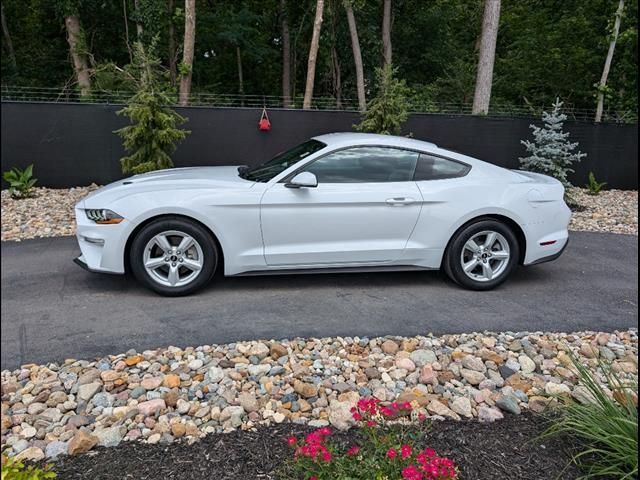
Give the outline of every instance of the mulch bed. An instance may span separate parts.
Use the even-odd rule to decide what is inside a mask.
[[[209,435],[191,446],[179,441],[169,445],[152,445],[136,442],[124,443],[114,448],[100,448],[90,453],[75,457],[60,457],[54,469],[58,474],[58,479],[193,479],[275,479],[277,470],[293,453],[284,440],[290,435],[302,435],[314,429],[294,424],[280,424],[251,431]],[[507,415],[504,420],[490,424],[473,421],[435,421],[427,435],[426,443],[440,454],[453,459],[459,467],[461,479],[474,480],[506,478],[525,480],[573,479],[578,476],[577,468],[570,464],[567,440],[535,440],[547,428],[544,418],[526,413],[519,416]],[[353,444],[360,438],[357,429],[334,435],[340,443]]]

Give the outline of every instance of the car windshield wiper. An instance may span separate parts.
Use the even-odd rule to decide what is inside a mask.
[[[247,179],[248,177],[247,172],[249,171],[249,167],[247,166],[239,166],[238,169],[238,173],[240,177],[240,178]]]

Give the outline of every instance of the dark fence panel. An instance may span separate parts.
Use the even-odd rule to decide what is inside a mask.
[[[1,123],[2,143],[1,170],[5,171],[14,166],[24,167],[32,163],[40,186],[67,187],[94,183],[105,184],[123,177],[118,159],[124,154],[119,137],[111,132],[126,124],[126,119],[116,116],[119,106],[99,105],[3,102]],[[257,130],[260,109],[180,108],[178,112],[190,119],[185,126],[192,132],[178,148],[173,157],[176,166],[257,164],[314,135],[338,131],[349,131],[358,120],[358,115],[351,112],[283,110],[269,111],[272,127],[268,133]],[[526,153],[519,140],[532,137],[529,125],[533,120],[416,114],[409,118],[405,129],[416,138],[431,141],[441,146],[503,166],[518,168],[518,158]],[[588,172],[593,171],[599,181],[607,181],[610,188],[637,189],[638,132],[636,126],[566,122],[566,128],[571,134],[570,140],[580,142],[579,149],[589,155],[575,166],[576,172],[571,178],[574,184],[581,185],[586,182]]]

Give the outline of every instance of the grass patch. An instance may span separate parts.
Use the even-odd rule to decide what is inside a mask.
[[[591,401],[582,403],[569,399],[560,399],[559,416],[554,418],[552,424],[542,437],[566,435],[576,439],[579,451],[573,455],[572,460],[579,466],[583,473],[580,479],[602,478],[633,479],[638,477],[638,420],[637,397],[638,386],[637,381],[623,381],[610,364],[600,360],[598,365],[610,390],[608,392],[597,379],[596,374],[572,356],[579,383],[587,389]]]

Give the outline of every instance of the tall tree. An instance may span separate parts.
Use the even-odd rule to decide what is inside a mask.
[[[391,0],[384,0],[383,3],[382,37],[383,49],[383,66],[388,66],[392,64],[392,47],[391,36],[392,14],[392,7]]]
[[[493,72],[495,60],[495,54],[497,39],[500,16],[501,0],[485,0],[484,12],[481,37],[480,41],[478,65],[472,113],[486,115],[489,109],[492,85],[493,81]]]
[[[67,39],[73,64],[76,79],[80,92],[81,97],[86,97],[90,95],[91,85],[90,73],[87,55],[87,47],[85,35],[81,27],[78,14],[69,14],[65,16],[65,25],[67,33]]]
[[[615,20],[607,55],[604,66],[601,78],[598,85],[597,106],[595,118],[595,122],[597,123],[601,122],[604,105],[605,92],[607,85],[607,81],[619,33],[621,20],[624,10],[624,0],[620,0],[615,15]]]
[[[344,6],[346,11],[352,47],[355,68],[356,76],[356,85],[359,109],[362,112],[366,111],[366,100],[364,84],[364,78],[362,57],[354,12],[353,7],[352,0],[344,0]]]
[[[16,66],[16,59],[12,41],[7,25],[5,17],[4,5],[0,1],[1,22],[3,37],[6,43],[7,52],[9,57],[10,64],[15,72]]]
[[[312,38],[309,52],[307,72],[305,91],[303,102],[303,109],[310,109],[313,95],[315,76],[316,64],[319,45],[322,21],[323,21],[324,0],[316,0],[316,12],[314,21]]]
[[[169,71],[171,84],[175,86],[177,75],[177,68],[175,32],[175,27],[173,19],[175,11],[175,0],[168,0],[168,54]]]
[[[236,46],[237,69],[238,73],[238,92],[241,97],[241,101],[244,106],[244,84],[242,64],[242,57],[241,50],[240,46]]]
[[[338,1],[331,3],[331,10],[330,47],[331,73],[333,92],[336,102],[336,109],[342,109],[342,78],[340,60],[336,46],[337,44],[337,11]]]
[[[136,27],[137,37],[138,41],[141,41],[144,33],[144,28],[142,22],[141,15],[141,11],[140,0],[134,0],[134,4],[136,21]]]
[[[291,107],[291,44],[289,26],[288,21],[286,0],[280,0],[281,29],[282,39],[282,94],[284,107],[287,108]]]
[[[196,21],[196,4],[195,0],[185,0],[185,26],[183,50],[183,59],[180,68],[179,105],[185,106],[188,104],[188,100],[191,90],[192,73],[193,67]]]

